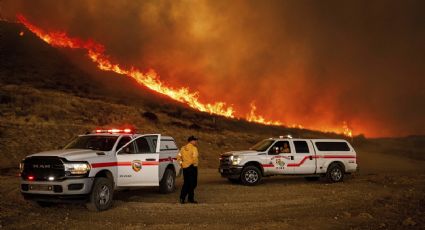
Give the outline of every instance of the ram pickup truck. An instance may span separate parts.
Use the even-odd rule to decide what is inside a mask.
[[[20,174],[21,178],[20,189],[24,199],[35,201],[42,206],[48,206],[54,202],[79,201],[85,202],[88,209],[98,211],[106,210],[111,207],[114,193],[117,189],[150,186],[159,186],[159,190],[163,193],[169,193],[175,191],[175,176],[180,173],[180,165],[176,160],[178,148],[173,138],[159,134],[134,134],[131,129],[109,129],[107,130],[96,130],[91,133],[79,136],[62,149],[37,153],[27,156],[20,164]]]

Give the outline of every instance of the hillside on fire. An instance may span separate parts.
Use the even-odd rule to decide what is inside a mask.
[[[56,49],[48,45],[18,23],[0,22],[0,28],[2,32],[0,47],[1,62],[0,66],[1,94],[1,127],[2,149],[0,157],[1,168],[15,167],[23,157],[31,153],[63,146],[77,135],[91,131],[98,127],[129,126],[135,127],[138,131],[147,133],[160,132],[174,136],[180,145],[184,144],[186,138],[191,134],[199,135],[202,140],[201,147],[205,149],[201,160],[209,167],[216,167],[218,154],[228,150],[246,148],[264,138],[289,134],[302,137],[345,137],[341,135],[301,129],[275,126],[268,126],[196,111],[182,104],[175,102],[140,85],[134,81],[114,73],[104,72],[97,69],[95,64],[85,61],[84,53],[78,51],[63,49]],[[362,136],[353,139],[364,141]]]
[[[315,129],[296,124],[284,124],[285,118],[266,119],[263,115],[269,114],[274,109],[268,108],[266,114],[261,113],[261,100],[246,104],[251,109],[243,116],[235,112],[238,106],[218,100],[210,103],[201,100],[196,89],[174,86],[172,76],[161,78],[149,66],[116,64],[123,60],[109,54],[105,51],[106,47],[93,40],[73,37],[71,32],[44,30],[19,13],[14,20],[0,20],[0,228],[23,229],[35,228],[60,229],[84,229],[88,226],[95,228],[128,229],[152,228],[157,229],[407,229],[422,229],[425,225],[425,136],[421,134],[374,138],[353,131],[348,123],[342,120],[328,129]],[[22,198],[20,189],[19,164],[26,156],[34,153],[62,148],[78,135],[88,133],[95,129],[130,128],[140,133],[157,133],[173,137],[179,147],[185,145],[189,136],[193,135],[198,138],[199,160],[199,182],[196,193],[199,204],[179,204],[179,193],[159,194],[156,187],[133,188],[116,191],[112,208],[98,213],[89,212],[80,204],[60,204],[49,207],[40,207]],[[344,139],[355,149],[358,171],[346,176],[342,183],[327,183],[322,176],[313,182],[304,174],[298,177],[290,175],[266,178],[257,186],[246,186],[228,181],[218,172],[220,154],[236,150],[246,150],[263,139],[288,135],[297,138]],[[309,106],[304,105],[302,117],[318,127],[322,124],[319,116],[309,116]],[[392,127],[383,131],[377,126],[373,128],[375,134],[397,132]],[[317,106],[313,108],[324,116],[333,113]],[[222,98],[228,98],[241,92],[239,86],[237,90],[228,93]],[[182,187],[182,177],[176,183],[178,189]],[[361,125],[362,129],[367,130],[369,122]],[[409,122],[409,128],[421,122]],[[359,111],[359,117],[366,116]],[[424,130],[417,127],[410,130]]]
[[[268,126],[196,111],[186,106],[154,92],[129,79],[114,73],[100,71],[94,64],[84,61],[84,54],[78,51],[54,48],[45,43],[19,23],[0,22],[2,34],[0,46],[1,64],[0,72],[1,88],[1,106],[2,122],[1,127],[2,149],[0,161],[3,168],[15,167],[24,156],[34,152],[63,146],[78,134],[89,132],[98,127],[129,126],[134,127],[141,132],[164,132],[175,137],[180,145],[184,144],[186,137],[193,132],[202,138],[201,146],[206,148],[202,160],[210,167],[215,167],[218,154],[227,150],[247,148],[259,140],[273,136],[290,135],[297,137],[313,138],[338,137],[349,139],[357,146],[372,144],[360,135],[352,138],[341,135],[295,128],[287,128],[280,126]],[[404,153],[410,157],[424,159],[423,148],[417,148]],[[422,136],[407,138],[408,143],[421,143]]]

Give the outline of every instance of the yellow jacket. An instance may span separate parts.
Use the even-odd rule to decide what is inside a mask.
[[[198,152],[197,147],[190,143],[188,143],[188,144],[182,147],[178,155],[177,154],[177,159],[180,163],[183,168],[186,168],[193,164],[193,165],[197,167],[198,165]]]

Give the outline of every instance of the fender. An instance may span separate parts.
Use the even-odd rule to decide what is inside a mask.
[[[244,165],[243,163],[243,167],[249,166],[251,165],[255,166],[259,168],[263,176],[264,176],[264,169],[262,165],[259,161],[253,160],[249,160],[251,161],[247,161]]]
[[[331,161],[326,161],[324,165],[323,166],[324,171],[326,172],[328,167],[330,167],[328,166],[334,163],[338,163],[342,165],[343,165],[344,169],[344,171],[346,171],[347,166],[343,161],[339,160],[335,160]]]
[[[161,174],[159,180],[161,181],[164,175],[166,170],[168,169],[172,169],[176,174],[177,177],[177,174],[174,164],[170,163],[165,167],[165,169],[162,174],[162,176]]]

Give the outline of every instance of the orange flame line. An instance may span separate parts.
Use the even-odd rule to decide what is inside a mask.
[[[204,104],[199,101],[199,93],[197,92],[192,93],[186,88],[175,89],[164,85],[158,78],[158,76],[156,72],[152,70],[146,73],[145,73],[134,67],[128,69],[124,68],[117,64],[111,62],[109,56],[106,55],[104,46],[91,40],[84,41],[78,38],[71,38],[64,32],[46,32],[32,24],[22,15],[17,15],[18,20],[31,31],[47,43],[55,47],[62,47],[76,49],[85,49],[88,55],[93,62],[97,64],[98,68],[105,71],[112,71],[119,74],[129,76],[141,84],[156,92],[166,95],[175,100],[184,103],[197,110],[227,117],[234,118],[234,110],[231,106],[227,106],[225,102],[217,102],[213,104]]]
[[[92,61],[97,64],[98,68],[104,71],[110,71],[133,78],[137,82],[156,92],[167,96],[177,101],[185,104],[196,110],[231,118],[235,118],[235,111],[232,106],[228,106],[225,102],[203,103],[199,101],[199,92],[192,92],[187,88],[176,89],[165,85],[160,81],[157,73],[153,69],[145,73],[134,67],[124,68],[117,64],[112,62],[109,56],[105,54],[106,47],[90,39],[86,40],[69,36],[64,32],[47,32],[31,23],[22,15],[18,13],[17,20],[42,40],[54,47],[60,47],[76,49],[83,49],[87,51],[87,54]],[[244,119],[250,122],[254,122],[269,125],[281,126],[284,124],[279,121],[267,120],[261,115],[256,114],[256,107],[254,103],[250,104],[251,109]],[[348,127],[345,121],[342,128],[342,134],[351,137],[352,131]],[[303,128],[300,124],[295,124],[289,127],[296,128]],[[340,128],[337,132],[341,133]]]

